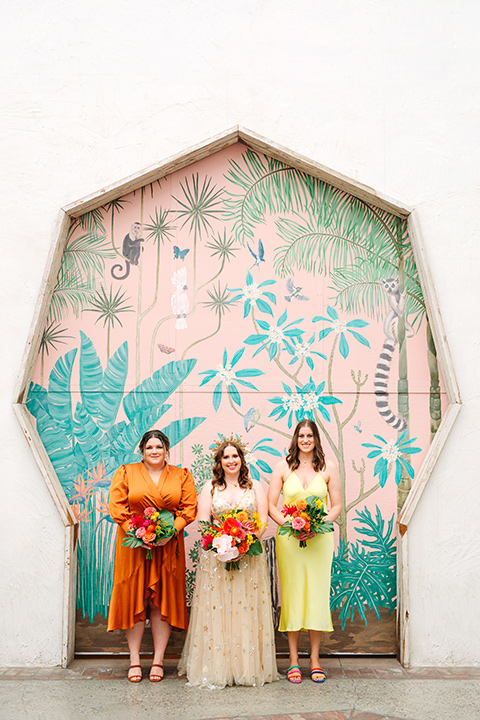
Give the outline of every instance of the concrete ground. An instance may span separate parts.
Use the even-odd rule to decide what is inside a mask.
[[[164,682],[154,684],[148,681],[149,659],[142,660],[144,679],[138,685],[126,681],[127,660],[123,659],[78,659],[66,670],[59,668],[0,668],[0,720],[104,720],[141,720],[157,718],[168,720],[204,720],[208,719],[255,720],[480,720],[480,668],[420,668],[405,670],[392,658],[336,658],[323,658],[322,663],[327,673],[327,681],[321,685],[313,684],[308,675],[308,659],[300,661],[305,679],[296,687],[285,680],[286,660],[278,662],[282,678],[277,682],[260,688],[236,687],[213,691],[186,687],[185,680],[177,677],[174,660],[167,660]]]

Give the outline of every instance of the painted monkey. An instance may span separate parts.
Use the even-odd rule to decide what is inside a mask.
[[[144,239],[140,237],[142,226],[138,221],[132,224],[129,233],[124,237],[122,248],[122,253],[126,261],[126,267],[123,275],[116,275],[114,271],[118,270],[122,270],[122,265],[118,264],[114,265],[111,270],[112,277],[119,280],[125,279],[129,274],[131,265],[138,265],[140,254],[143,250],[143,248],[140,244],[144,242]]]

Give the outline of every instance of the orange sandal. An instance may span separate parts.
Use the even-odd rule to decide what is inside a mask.
[[[310,674],[312,681],[316,683],[321,683],[325,682],[326,678],[326,676],[325,672],[322,668],[318,667],[311,669]],[[319,678],[315,678],[314,675],[316,675],[320,676]]]
[[[287,669],[286,676],[288,681],[294,684],[298,684],[302,682],[302,676],[299,665],[293,665]]]
[[[140,668],[140,673],[135,674],[131,675],[127,674],[127,677],[128,681],[133,683],[137,683],[141,682],[142,678],[141,666],[139,665],[131,665],[128,670],[128,673],[133,669]]]
[[[159,682],[163,680],[164,674],[164,670],[163,665],[157,664],[152,664],[149,678],[150,682]],[[160,668],[162,672],[160,674],[156,672],[152,672],[153,668]]]

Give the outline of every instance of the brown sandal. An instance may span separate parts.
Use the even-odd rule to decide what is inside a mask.
[[[134,674],[130,676],[128,673],[129,673],[131,669],[138,668],[142,669],[140,665],[131,665],[128,670],[127,677],[128,681],[133,683],[137,683],[141,682],[142,678],[142,671],[138,674]]]
[[[159,682],[163,680],[164,674],[164,670],[163,665],[157,664],[152,664],[149,678],[150,682]],[[152,675],[152,671],[154,667],[160,668],[163,674],[155,673],[155,671]]]

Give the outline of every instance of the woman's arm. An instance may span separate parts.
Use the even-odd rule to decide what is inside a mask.
[[[113,521],[119,525],[126,533],[129,529],[129,520],[132,514],[128,502],[128,482],[126,465],[122,465],[115,473],[111,483],[109,497],[109,512]]]
[[[341,513],[342,507],[341,481],[337,464],[330,460],[326,460],[326,468],[328,479],[328,490],[330,501],[330,509],[325,518],[325,520],[335,521]]]
[[[262,530],[258,533],[258,537],[261,537],[267,529],[268,521],[268,504],[267,497],[263,488],[260,482],[261,481],[253,480],[253,485],[256,496],[257,508],[257,512],[259,513],[262,526]]]
[[[175,529],[180,532],[195,519],[197,512],[197,497],[194,480],[189,470],[185,469],[180,469],[181,477],[181,496],[174,523]]]
[[[288,467],[285,460],[281,460],[274,468],[270,482],[268,494],[268,512],[271,518],[279,525],[283,525],[285,521],[285,518],[277,507],[278,500],[283,486],[283,480],[285,472]]]
[[[211,492],[212,488],[212,481],[208,479],[205,483],[200,493],[198,500],[198,509],[197,520],[202,521],[209,522],[211,518],[212,498]]]

